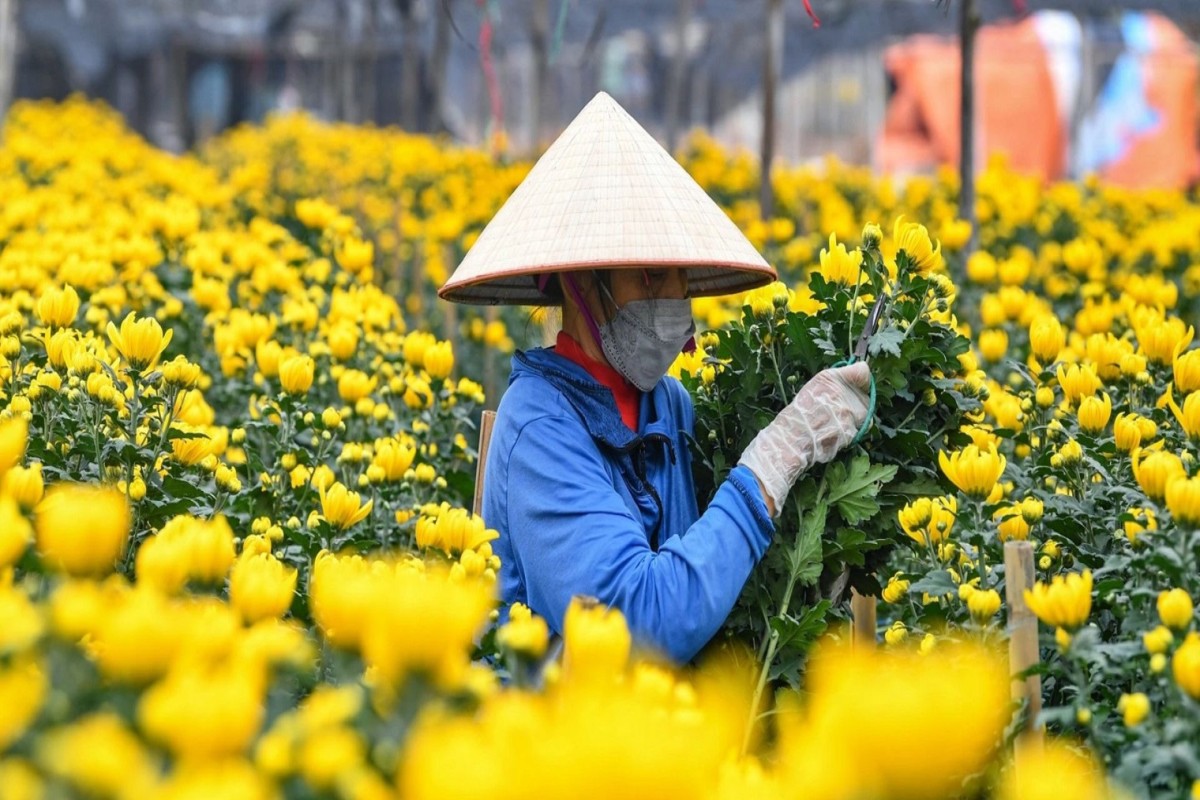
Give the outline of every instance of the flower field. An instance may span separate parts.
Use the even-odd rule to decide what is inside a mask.
[[[79,100],[12,108],[0,153],[0,798],[628,797],[1003,798],[1200,797],[1200,465],[1200,348],[1191,347],[1200,296],[1200,204],[1194,196],[1069,184],[1045,186],[993,164],[979,181],[978,230],[956,219],[953,175],[896,184],[844,166],[777,173],[778,218],[760,221],[753,162],[695,137],[680,159],[779,270],[783,282],[739,298],[694,300],[702,347],[674,367],[696,399],[699,440],[693,457],[701,493],[780,400],[807,374],[842,359],[875,294],[895,293],[895,312],[870,346],[879,413],[868,439],[798,485],[772,548],[724,632],[697,665],[679,669],[634,646],[620,614],[578,600],[567,614],[562,660],[546,666],[547,625],[521,607],[497,630],[495,535],[472,513],[479,411],[501,391],[511,351],[542,342],[542,313],[454,308],[434,293],[529,167],[420,136],[286,118],[232,132],[181,158],[150,148],[107,109]],[[1040,625],[1043,745],[1016,737],[1027,710],[1010,701],[1004,544],[1034,542],[1036,583],[1026,598]],[[852,647],[845,631],[850,587],[879,596],[879,648]]]

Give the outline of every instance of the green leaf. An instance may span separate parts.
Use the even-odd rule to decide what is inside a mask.
[[[823,600],[807,608],[796,617],[787,614],[773,618],[770,622],[770,627],[780,635],[776,652],[781,653],[789,649],[806,650],[826,628],[826,613],[831,606],[829,600]]]
[[[871,337],[868,347],[868,354],[873,357],[882,353],[893,356],[899,357],[901,353],[900,345],[905,339],[904,332],[894,327],[889,327],[878,331]]]
[[[169,497],[189,500],[200,499],[212,500],[210,495],[199,486],[194,483],[168,475],[163,478],[162,485],[164,494]]]
[[[958,592],[958,586],[953,580],[949,572],[945,570],[937,570],[927,574],[924,578],[910,585],[909,591],[913,593],[927,593],[935,597]]]
[[[879,506],[875,499],[882,485],[895,477],[898,467],[894,465],[872,464],[868,455],[860,452],[851,458],[849,462],[839,461],[832,463],[826,473],[828,492],[826,500],[830,505],[836,505],[840,514],[848,524],[857,524],[868,520],[879,512]]]
[[[828,506],[827,502],[820,502],[811,507],[806,513],[802,511],[799,531],[795,547],[790,554],[790,570],[796,581],[803,586],[814,585],[820,577],[823,568],[822,549],[822,538],[827,518]]]

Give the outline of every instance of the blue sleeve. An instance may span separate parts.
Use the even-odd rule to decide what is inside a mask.
[[[743,467],[735,468],[706,511],[683,535],[669,539],[656,553],[650,547],[641,521],[633,515],[612,482],[604,457],[574,419],[550,415],[529,422],[518,435],[509,457],[507,480],[508,536],[521,561],[529,604],[559,632],[571,597],[586,594],[622,611],[636,640],[683,662],[690,660],[715,634],[732,609],[752,569],[768,546],[773,527],[753,474]]]

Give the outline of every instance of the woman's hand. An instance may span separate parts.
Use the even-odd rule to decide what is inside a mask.
[[[788,406],[765,428],[759,433],[742,454],[739,464],[748,466],[759,480],[770,515],[778,515],[792,486],[802,473],[814,464],[826,463],[854,439],[867,417],[870,373],[867,363],[859,362],[848,366],[825,369],[808,381]]]

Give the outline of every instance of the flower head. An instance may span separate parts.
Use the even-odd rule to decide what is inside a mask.
[[[968,608],[972,618],[978,625],[984,625],[997,613],[1001,605],[1001,599],[999,593],[993,589],[973,591],[967,599]]]
[[[1019,504],[999,510],[996,514],[997,526],[1001,542],[1012,540],[1023,541],[1028,539],[1030,532],[1030,524],[1026,519]]]
[[[1122,694],[1119,699],[1117,707],[1118,712],[1122,713],[1125,726],[1132,728],[1140,724],[1150,714],[1150,700],[1144,693],[1134,693],[1132,694]]]
[[[1039,360],[1046,364],[1052,363],[1065,345],[1066,336],[1061,324],[1055,316],[1048,314],[1043,314],[1034,318],[1029,328],[1030,350]]]
[[[38,507],[36,518],[37,548],[43,559],[51,566],[73,576],[105,575],[112,571],[115,562],[124,552],[131,525],[131,515],[127,497],[115,489],[79,484],[60,483],[51,487]]]
[[[1150,499],[1160,502],[1165,498],[1168,482],[1177,477],[1184,477],[1186,473],[1181,458],[1174,453],[1160,450],[1146,452],[1134,449],[1131,460],[1132,468],[1136,481]]]
[[[32,511],[42,499],[44,492],[44,481],[42,473],[42,464],[36,463],[29,467],[16,466],[3,473],[1,484],[3,494],[14,499],[25,512]]]
[[[829,238],[829,247],[820,251],[820,274],[827,282],[844,286],[854,286],[863,282],[866,277],[862,270],[862,253],[858,250],[847,252],[845,245],[837,242],[836,235],[832,233]]]
[[[520,603],[514,603],[510,610],[508,622],[497,631],[497,644],[511,651],[525,654],[535,659],[541,658],[547,649],[549,632],[547,624],[543,618],[533,615],[529,608]]]
[[[1180,392],[1189,393],[1200,390],[1200,349],[1193,349],[1176,356],[1173,360],[1173,373],[1174,385]]]
[[[281,361],[278,375],[281,387],[289,394],[296,395],[303,395],[308,391],[314,381],[315,363],[311,357],[304,355],[296,355]]]
[[[985,499],[992,493],[1007,464],[1006,458],[998,452],[994,444],[983,450],[972,444],[947,456],[945,451],[939,452],[939,464],[946,477],[963,492],[976,499]]]
[[[24,418],[15,416],[0,422],[0,476],[19,463],[24,456],[28,437],[28,424]]]
[[[1091,396],[1099,389],[1102,383],[1094,368],[1090,364],[1059,365],[1057,372],[1059,383],[1067,400],[1073,403],[1082,397]]]
[[[1102,392],[1097,395],[1085,397],[1080,401],[1077,413],[1080,428],[1088,433],[1096,434],[1104,430],[1111,415],[1112,407],[1111,397]]]
[[[898,513],[899,523],[906,534],[917,542],[927,545],[940,543],[948,537],[953,527],[957,513],[957,499],[953,496],[931,498],[927,497],[918,498],[903,506]]]
[[[156,362],[171,341],[173,334],[172,329],[164,332],[158,321],[152,317],[137,319],[135,312],[130,312],[123,320],[119,329],[110,321],[106,329],[109,340],[129,365],[136,369],[145,369]]]
[[[1139,446],[1141,442],[1141,427],[1138,423],[1137,415],[1130,413],[1119,413],[1113,421],[1113,431],[1116,447],[1123,452],[1130,452]]]
[[[1189,478],[1179,474],[1167,477],[1165,491],[1165,499],[1167,507],[1176,523],[1180,525],[1195,527],[1200,526],[1200,476]]]
[[[1185,589],[1175,588],[1160,593],[1157,600],[1157,610],[1162,623],[1168,628],[1179,631],[1186,630],[1192,621],[1194,613],[1194,604]]]
[[[1194,700],[1200,701],[1200,634],[1193,632],[1188,634],[1184,642],[1176,651],[1172,659],[1172,672],[1177,685]]]
[[[1051,626],[1063,628],[1069,631],[1075,630],[1086,622],[1091,607],[1092,575],[1090,571],[1086,571],[1081,574],[1075,573],[1055,576],[1049,585],[1038,581],[1032,589],[1024,591],[1026,602],[1035,615],[1044,623]]]
[[[460,552],[477,549],[486,542],[490,542],[499,536],[498,532],[486,528],[482,518],[471,514],[466,509],[443,507],[433,516],[421,516],[417,521],[415,533],[416,543],[419,548],[433,547],[448,552]]]
[[[1191,392],[1184,399],[1182,409],[1175,402],[1168,391],[1168,404],[1176,420],[1187,437],[1194,442],[1200,442],[1200,392]]]
[[[230,577],[229,595],[231,604],[237,609],[247,623],[253,623],[260,620],[281,617],[291,606],[296,586],[297,572],[269,553],[242,554],[234,564]]]
[[[632,639],[623,614],[618,609],[611,609],[591,601],[575,598],[568,607],[564,620],[564,668],[574,676],[592,676],[604,678],[621,674],[624,670],[630,654]]]
[[[351,491],[339,481],[326,488],[321,489],[320,495],[322,514],[328,522],[341,529],[346,529],[360,522],[368,516],[373,506],[373,500],[369,500],[365,503],[360,505],[360,495],[356,492]]]
[[[343,372],[338,380],[338,393],[342,400],[352,404],[369,395],[374,391],[377,381],[377,376],[369,376],[357,369],[348,369]]]
[[[48,287],[40,295],[35,306],[35,313],[41,323],[52,328],[64,328],[72,325],[80,307],[80,299],[75,289],[71,285],[67,285],[62,288]]]
[[[897,252],[904,251],[908,257],[910,263],[915,271],[923,275],[941,265],[941,246],[939,242],[935,247],[925,226],[918,223],[905,222],[902,214],[894,224],[893,239]]]

